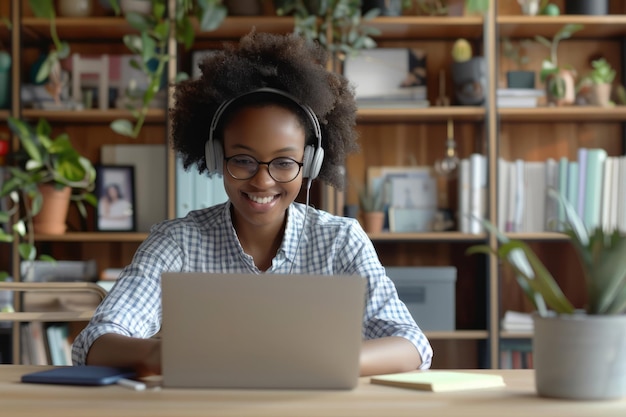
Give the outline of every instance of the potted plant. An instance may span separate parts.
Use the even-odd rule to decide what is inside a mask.
[[[576,32],[585,27],[581,24],[566,24],[557,32],[551,40],[539,35],[535,36],[535,40],[550,49],[550,53],[549,58],[543,60],[540,75],[541,81],[545,83],[546,92],[546,96],[550,104],[557,105],[572,104],[575,100],[575,72],[572,68],[559,67],[557,54],[560,41],[570,38]]]
[[[525,67],[529,60],[528,56],[524,53],[526,47],[533,41],[530,39],[523,39],[516,43],[513,43],[510,38],[504,37],[502,40],[502,50],[503,56],[513,63],[516,69],[511,69],[506,72],[507,86],[509,88],[513,88],[534,89],[535,85],[535,71],[526,70]]]
[[[626,397],[626,356],[623,351],[626,344],[626,257],[626,238],[617,230],[608,232],[599,227],[594,230],[588,230],[570,203],[555,190],[549,189],[550,197],[558,199],[566,214],[565,232],[570,238],[576,252],[585,281],[582,285],[586,289],[587,303],[583,308],[577,308],[568,300],[551,274],[529,247],[522,241],[508,238],[488,222],[484,222],[487,229],[496,236],[500,244],[497,250],[487,245],[470,246],[468,253],[492,253],[512,268],[519,284],[536,309],[534,316],[533,358],[536,375],[536,388],[539,395],[560,398],[594,400]]]
[[[134,122],[128,119],[117,119],[111,123],[112,130],[121,135],[136,138],[141,131],[151,103],[164,84],[164,75],[169,56],[167,45],[171,31],[175,30],[176,40],[188,50],[193,44],[195,39],[195,34],[191,18],[196,17],[202,31],[209,31],[214,30],[220,26],[227,14],[227,8],[223,5],[221,0],[176,0],[176,11],[173,21],[168,14],[167,0],[143,0],[144,9],[138,9],[128,6],[120,8],[117,0],[109,0],[114,11],[118,16],[122,11],[127,21],[139,33],[124,35],[123,40],[127,48],[134,54],[140,58],[132,61],[133,66],[142,70],[147,78],[147,89],[140,91],[128,91],[127,94],[131,99],[127,106],[134,118]],[[176,82],[186,79],[187,75],[181,72],[177,74]]]
[[[612,83],[616,77],[616,72],[608,61],[604,58],[599,58],[591,62],[592,70],[585,78],[590,83],[589,94],[589,100],[590,104],[600,106],[609,106],[611,103],[611,97]]]
[[[10,176],[4,183],[0,192],[0,198],[10,197],[11,205],[7,211],[0,211],[0,224],[12,224],[12,229],[23,242],[19,244],[19,253],[22,259],[30,261],[37,259],[37,251],[35,247],[35,233],[64,233],[68,207],[71,200],[75,202],[82,216],[87,215],[85,203],[96,206],[96,198],[92,193],[95,187],[96,171],[88,159],[80,155],[72,145],[67,134],[63,133],[53,138],[50,125],[42,118],[34,128],[18,118],[9,117],[8,122],[10,129],[19,139],[22,146],[22,152],[15,155],[18,164],[8,168]],[[12,242],[15,235],[0,227],[0,242]],[[45,224],[46,219],[52,216],[60,216],[60,224]],[[51,206],[54,200],[59,202],[61,206]],[[40,259],[51,259],[43,255]]]
[[[339,64],[347,56],[355,53],[359,50],[376,47],[376,43],[372,37],[379,34],[379,30],[364,23],[379,15],[379,9],[372,9],[362,16],[360,0],[333,0],[329,1],[315,0],[281,0],[277,6],[276,11],[278,15],[294,15],[295,24],[294,31],[309,40],[317,41],[330,53],[334,60],[335,70],[340,71]]]
[[[465,13],[472,14],[483,14],[488,10],[489,4],[489,0],[403,0],[403,8],[410,8],[414,3],[417,7],[417,11],[424,14],[432,16],[441,15],[448,15],[452,16],[461,15]]]
[[[378,189],[371,187],[364,186],[359,189],[359,202],[361,210],[363,213],[364,228],[367,233],[380,233],[383,229],[385,217],[383,193],[382,186]]]

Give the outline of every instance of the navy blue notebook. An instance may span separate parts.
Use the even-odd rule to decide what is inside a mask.
[[[120,379],[125,378],[132,378],[136,376],[135,371],[127,369],[103,366],[96,366],[86,365],[84,366],[67,366],[26,374],[21,377],[21,381],[27,383],[61,384],[72,385],[87,385],[96,386],[114,384]]]

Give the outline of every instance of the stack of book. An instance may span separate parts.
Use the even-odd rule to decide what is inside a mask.
[[[526,89],[504,88],[498,88],[496,95],[496,101],[497,107],[504,108],[532,108],[538,106],[540,98],[545,97],[545,92],[540,89]]]

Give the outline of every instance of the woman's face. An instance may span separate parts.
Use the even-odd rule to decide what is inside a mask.
[[[287,157],[299,162],[303,160],[305,140],[305,132],[300,120],[296,114],[280,106],[269,105],[262,107],[243,108],[234,116],[224,130],[224,154],[226,158],[240,154],[248,155],[262,162],[268,162],[278,157]],[[234,215],[235,226],[272,227],[281,228],[285,218],[286,209],[296,199],[302,184],[302,169],[293,181],[285,183],[276,182],[269,174],[267,165],[260,165],[257,173],[251,179],[241,180],[233,178],[226,169],[226,162],[224,162],[224,181],[225,189],[234,207]]]

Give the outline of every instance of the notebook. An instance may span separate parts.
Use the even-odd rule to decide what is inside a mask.
[[[365,299],[365,278],[354,276],[182,273],[162,273],[162,374],[164,387],[179,388],[317,389],[352,389],[358,384],[359,360]]]

